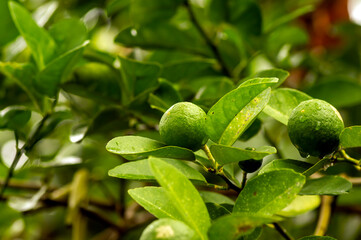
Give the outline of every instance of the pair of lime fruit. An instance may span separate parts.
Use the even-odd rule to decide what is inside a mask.
[[[332,105],[322,100],[312,99],[300,103],[291,113],[288,123],[288,130],[291,141],[299,151],[304,158],[309,155],[323,158],[322,157],[335,151],[339,145],[339,136],[344,127],[344,124],[340,114]],[[201,108],[194,104],[189,102],[179,102],[170,107],[163,115],[159,124],[159,130],[161,137],[166,144],[178,146],[190,149],[194,151],[198,150],[207,142],[208,138],[206,130],[206,114]]]

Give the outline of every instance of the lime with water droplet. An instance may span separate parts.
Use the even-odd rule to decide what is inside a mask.
[[[339,136],[344,127],[344,124],[340,114],[332,105],[322,100],[312,99],[300,103],[291,113],[288,123],[288,132],[291,140],[303,157],[309,155],[319,157],[321,158],[337,150],[339,143]]]

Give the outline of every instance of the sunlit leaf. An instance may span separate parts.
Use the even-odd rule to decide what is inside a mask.
[[[155,140],[143,137],[137,136],[123,136],[121,137],[117,137],[108,142],[106,149],[110,152],[120,155],[128,160],[137,160],[146,158],[150,156],[165,158],[172,158],[188,160],[194,160],[195,156],[191,150],[179,147],[173,146],[166,146],[165,144]]]

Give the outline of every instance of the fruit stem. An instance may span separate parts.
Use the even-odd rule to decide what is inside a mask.
[[[343,149],[339,151],[346,161],[350,162],[357,166],[360,166],[360,161],[356,159],[353,158],[346,153],[345,150],[344,151]]]
[[[322,201],[320,210],[320,214],[318,220],[317,227],[316,227],[314,235],[318,236],[322,236],[326,233],[331,215],[331,205],[333,201],[333,197],[332,196],[328,196],[324,195],[326,196],[322,196]]]

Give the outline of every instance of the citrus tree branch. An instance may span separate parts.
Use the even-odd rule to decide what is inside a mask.
[[[290,235],[289,234],[279,223],[272,223],[272,224],[275,229],[276,230],[277,230],[282,237],[287,240],[294,240],[294,238]]]
[[[213,53],[215,57],[219,63],[221,67],[221,70],[223,74],[229,77],[233,77],[230,71],[228,70],[219,50],[216,45],[215,45],[211,39],[204,30],[197,19],[194,13],[190,2],[188,0],[186,1],[185,2],[185,6],[192,22],[207,44]]]

